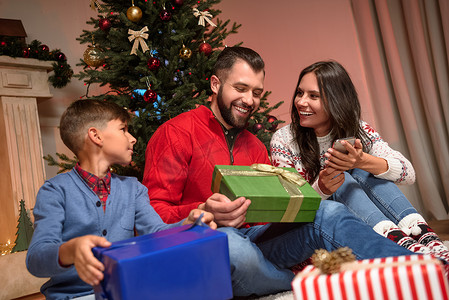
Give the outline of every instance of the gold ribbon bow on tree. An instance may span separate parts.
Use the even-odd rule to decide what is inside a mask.
[[[100,2],[99,4],[98,0],[91,0],[90,2],[90,6],[92,10],[95,10],[96,8],[100,9],[101,7]]]
[[[144,32],[147,32],[149,27],[145,26],[139,31],[135,31],[130,29],[129,28],[128,33],[130,36],[128,38],[131,43],[134,39],[134,42],[130,55],[138,53],[137,52],[137,51],[139,44],[140,43],[142,50],[144,53],[149,50],[149,48],[146,43],[144,39],[148,39],[148,34]]]
[[[199,17],[198,25],[205,26],[205,21],[209,23],[212,26],[216,27],[218,25],[216,25],[209,19],[213,17],[211,13],[207,11],[200,12],[197,8],[193,8],[193,13],[195,17]]]

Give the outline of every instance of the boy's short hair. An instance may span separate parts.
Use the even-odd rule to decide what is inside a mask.
[[[251,67],[254,72],[264,71],[264,62],[260,55],[252,49],[238,46],[232,47],[225,47],[219,55],[215,64],[212,71],[212,74],[215,75],[222,80],[226,80],[227,77],[230,71],[237,60],[242,60],[246,62]]]
[[[65,145],[77,156],[83,145],[85,136],[87,134],[88,128],[93,127],[104,128],[109,121],[118,119],[123,122],[128,123],[130,119],[129,113],[122,107],[112,102],[88,99],[86,100],[78,100],[74,102],[66,109],[61,118],[60,123],[60,136]]]

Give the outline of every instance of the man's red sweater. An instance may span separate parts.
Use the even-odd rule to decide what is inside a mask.
[[[200,204],[205,202],[208,197],[212,195],[211,186],[213,170],[215,165],[231,165],[231,152],[228,148],[222,127],[211,111],[206,106],[201,106],[193,110],[179,115],[160,126],[149,141],[146,151],[146,160],[143,183],[148,189],[151,204],[166,223],[174,223],[188,216],[189,212]],[[247,130],[243,130],[237,136],[232,151],[233,165],[250,165],[254,163],[263,163],[270,164],[266,148],[261,141]]]

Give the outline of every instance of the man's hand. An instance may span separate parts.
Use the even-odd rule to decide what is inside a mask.
[[[343,172],[339,170],[337,170],[331,167],[327,167],[319,172],[318,185],[321,191],[326,194],[328,195],[332,195],[344,182],[345,178]]]
[[[194,222],[200,217],[201,213],[205,213],[204,214],[202,218],[201,221],[207,225],[212,229],[216,229],[217,225],[214,221],[214,216],[212,213],[199,209],[193,209],[183,223],[183,225],[195,223]]]
[[[72,239],[60,246],[59,251],[59,261],[64,266],[74,265],[80,278],[87,283],[93,286],[98,284],[103,278],[104,265],[98,260],[94,256],[91,249],[98,246],[101,247],[108,247],[112,244],[103,237],[91,235],[84,236]]]
[[[217,193],[215,193],[207,199],[205,203],[199,205],[198,208],[209,212],[213,214],[216,222],[219,226],[233,227],[237,228],[241,227],[245,221],[245,216],[248,208],[251,203],[250,200],[243,197],[238,198],[232,201],[224,195]]]

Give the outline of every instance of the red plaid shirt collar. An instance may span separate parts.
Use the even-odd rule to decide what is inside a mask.
[[[101,201],[104,211],[106,207],[106,202],[107,198],[110,193],[111,173],[109,170],[104,178],[100,178],[97,176],[84,170],[80,166],[77,162],[75,169],[81,177],[98,197]]]

